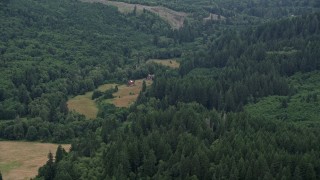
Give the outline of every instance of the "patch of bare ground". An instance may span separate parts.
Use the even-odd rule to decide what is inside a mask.
[[[168,8],[160,6],[149,6],[137,4],[131,4],[122,2],[118,2],[106,0],[80,0],[83,2],[96,3],[100,3],[108,5],[116,6],[121,13],[128,13],[133,12],[134,8],[136,8],[137,12],[142,12],[144,9],[149,11],[158,15],[165,20],[170,24],[172,28],[177,29],[181,28],[183,25],[185,19],[188,15],[187,13],[183,12],[178,12]]]
[[[47,156],[49,152],[55,153],[58,146],[57,144],[42,143],[30,142],[24,142],[4,141],[0,141],[0,170],[2,173],[4,180],[26,180],[34,177],[38,174],[38,169],[46,163],[48,159]],[[65,150],[69,151],[71,146],[69,145],[62,145]]]
[[[151,59],[146,62],[148,63],[154,63],[158,64],[172,68],[176,69],[180,67],[180,63],[177,60],[173,59],[168,59],[164,60],[160,59]]]

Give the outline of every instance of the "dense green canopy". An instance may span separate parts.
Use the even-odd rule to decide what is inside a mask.
[[[320,71],[320,18],[318,1],[301,1],[295,0],[271,1],[201,0],[197,1],[167,0],[154,1],[134,0],[129,2],[155,6],[160,5],[189,14],[181,29],[172,29],[166,21],[148,11],[120,14],[116,8],[96,3],[85,3],[73,0],[43,1],[27,0],[0,1],[0,138],[12,140],[47,141],[73,144],[69,153],[59,146],[55,156],[49,152],[47,163],[39,169],[37,179],[223,179],[320,179],[320,123],[319,119]],[[128,79],[144,78],[149,74],[156,74],[152,85],[147,87],[145,82],[136,102],[130,108],[119,108],[100,100],[112,98],[118,87],[102,92],[96,88],[103,83],[125,84]],[[78,113],[69,111],[67,101],[70,97],[92,91],[92,99],[97,102],[99,110],[97,119],[90,121]],[[144,63],[149,59],[164,59],[175,58],[181,63],[179,69],[173,69],[150,63]],[[210,13],[217,14],[221,19],[203,21]]]

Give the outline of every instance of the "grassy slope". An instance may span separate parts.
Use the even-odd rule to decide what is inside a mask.
[[[45,164],[47,160],[47,155],[50,150],[53,154],[55,152],[58,145],[56,144],[43,143],[27,142],[18,142],[4,141],[0,141],[0,170],[3,174],[3,178],[7,180],[12,179],[16,180],[23,179],[29,179],[37,175],[38,168]],[[70,146],[71,145],[63,145],[63,148],[69,152]]]
[[[135,86],[129,87],[126,85],[122,85],[118,87],[119,91],[113,94],[115,97],[116,98],[112,99],[112,104],[113,104],[117,107],[128,107],[135,102],[138,97],[139,94],[142,89],[143,80],[141,79],[135,81]],[[146,81],[146,85],[149,86],[151,85],[152,81]]]
[[[91,92],[88,92],[83,95],[79,95],[74,97],[67,102],[68,106],[68,108],[86,116],[87,118],[91,118],[92,119],[96,118],[98,112],[98,108],[97,105],[93,99],[92,101],[92,97],[93,91],[89,91]],[[116,86],[116,84],[105,84],[98,87],[97,90],[104,92],[105,91]]]
[[[69,110],[75,111],[86,116],[88,118],[92,119],[96,118],[96,116],[98,112],[98,107],[96,106],[95,101],[91,99],[93,92],[94,91],[91,91],[84,94],[85,95],[80,95],[76,96],[68,101],[67,103]]]
[[[135,102],[142,88],[142,86],[143,80],[141,79],[135,81],[135,86],[128,87],[127,85],[119,85],[118,88],[118,92],[117,92],[113,94],[114,98],[112,99],[107,99],[102,102],[110,103],[114,104],[117,107],[128,107],[133,103]],[[68,104],[68,108],[86,116],[88,118],[95,119],[98,113],[98,102],[95,100],[90,99],[92,98],[93,91],[90,91],[83,95],[76,96],[68,101],[67,104]],[[116,86],[118,84],[106,84],[99,86],[100,87],[96,89],[103,92]],[[146,85],[149,86],[151,85],[152,81],[146,81]]]
[[[314,122],[320,120],[320,71],[308,73],[302,74],[303,73],[298,73],[293,76],[289,78],[291,84],[298,92],[291,97],[275,96],[266,97],[260,100],[255,104],[250,104],[245,107],[246,111],[255,116],[262,116],[268,119],[280,119],[288,121],[301,122]],[[282,103],[280,102],[284,99],[288,99],[288,104],[287,108],[282,107]],[[314,99],[314,95],[317,95],[317,100]]]

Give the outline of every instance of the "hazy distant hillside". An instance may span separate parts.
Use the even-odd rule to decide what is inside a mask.
[[[315,0],[285,0],[281,1],[275,0],[256,0],[258,1],[246,0],[239,1],[237,0],[200,0],[196,1],[192,0],[156,0],[158,1],[150,0],[116,0],[118,1],[134,3],[139,3],[151,5],[161,5],[172,8],[179,11],[190,12],[203,15],[209,12],[222,15],[228,17],[233,17],[238,20],[244,18],[248,20],[253,17],[264,18],[276,18],[294,15],[306,14],[319,11],[320,5],[319,1]]]

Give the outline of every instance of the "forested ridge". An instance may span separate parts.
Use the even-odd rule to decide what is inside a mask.
[[[320,179],[319,99],[320,45],[319,5],[317,1],[243,1],[236,3],[232,0],[224,1],[163,1],[129,1],[150,5],[160,5],[190,13],[182,28],[173,30],[164,20],[149,12],[120,14],[115,7],[69,0],[53,1],[14,0],[1,2],[0,41],[1,64],[0,69],[0,139],[59,142],[71,142],[71,149],[68,153],[59,146],[54,157],[49,153],[47,163],[39,169],[37,179],[245,179]],[[136,102],[128,108],[117,108],[111,104],[99,104],[98,118],[89,121],[82,115],[69,111],[66,103],[69,97],[94,90],[100,85],[107,82],[124,83],[129,79],[145,78],[149,74],[155,74],[151,87],[143,87]],[[179,58],[180,69],[172,69],[144,62],[151,58]],[[210,13],[216,13],[228,19],[202,21]]]
[[[167,100],[169,104],[173,104],[178,101],[189,102],[195,101],[205,106],[210,109],[213,107],[218,110],[231,111],[242,110],[242,106],[250,102],[255,102],[257,98],[272,95],[290,95],[295,90],[290,88],[287,82],[286,77],[290,76],[297,72],[308,72],[320,69],[320,65],[318,61],[320,55],[317,50],[319,47],[319,14],[314,14],[296,18],[290,19],[268,24],[242,32],[230,31],[225,33],[220,37],[207,45],[207,49],[194,53],[182,62],[179,77],[159,77],[155,82],[151,93],[158,98]],[[198,68],[207,68],[207,70],[197,69]],[[202,76],[200,72],[205,72]]]

